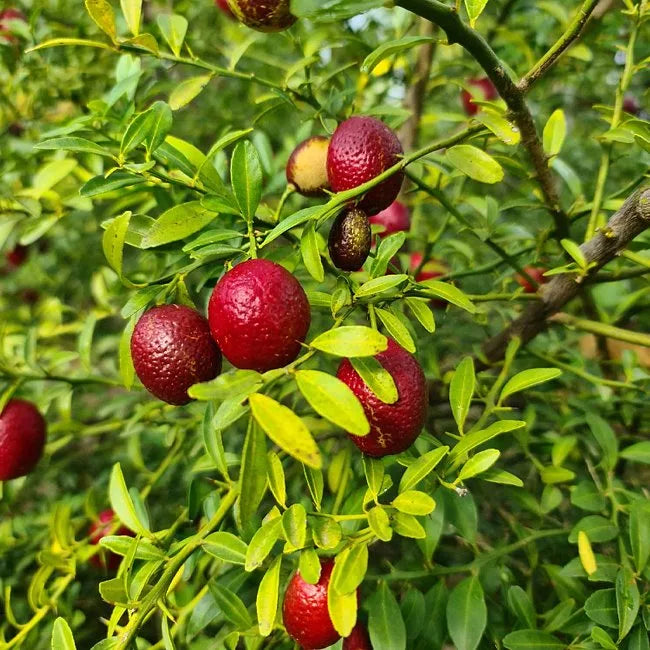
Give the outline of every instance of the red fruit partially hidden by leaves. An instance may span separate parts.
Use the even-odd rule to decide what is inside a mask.
[[[625,95],[623,102],[623,109],[624,111],[633,115],[637,115],[641,110],[641,106],[637,99],[632,95]]]
[[[44,419],[33,403],[20,399],[11,399],[6,405],[0,415],[0,481],[6,481],[27,475],[32,471],[41,458],[46,438],[46,424]]]
[[[443,275],[448,272],[447,267],[435,258],[425,263],[415,277],[416,281],[421,282],[428,280],[434,279]],[[418,252],[413,252],[410,258],[410,271],[415,272],[422,262],[423,256]],[[436,308],[444,309],[448,303],[443,300],[432,300],[431,305]]]
[[[189,307],[178,305],[163,305],[151,309],[142,316],[136,325],[131,341],[131,353],[136,373],[147,390],[160,399],[170,404],[182,405],[192,400],[187,393],[188,388],[195,383],[207,381],[216,377],[221,369],[221,354],[211,335],[207,320],[197,312]]]
[[[20,10],[13,8],[10,8],[0,11],[0,42],[11,43],[15,43],[17,40],[16,36],[10,32],[10,21],[19,20],[26,22],[27,18]]]
[[[208,314],[211,332],[226,358],[237,368],[252,369],[262,372],[284,366],[296,358],[308,331],[311,318],[309,302],[302,287],[295,277],[280,265],[266,259],[251,259],[236,266],[222,277],[215,287],[209,303]]]
[[[461,93],[461,101],[466,114],[473,116],[479,112],[480,106],[475,104],[473,100],[484,101],[490,101],[496,99],[498,95],[497,91],[491,80],[484,76],[483,78],[471,79],[467,81],[467,85],[472,86],[473,92],[463,89]]]
[[[98,545],[101,539],[107,536],[112,535],[128,536],[135,537],[134,533],[121,524],[116,530],[115,512],[111,509],[106,509],[99,514],[98,520],[92,523],[88,531],[88,536],[91,544]],[[121,556],[109,551],[103,550],[90,557],[90,563],[98,569],[104,569],[114,572],[118,570],[121,560]]]
[[[247,26],[258,31],[267,32],[275,32],[284,30],[293,25],[297,18],[290,13],[290,0],[228,0],[231,11],[237,18]]]
[[[351,440],[361,451],[370,456],[381,457],[402,452],[412,444],[420,433],[425,421],[427,406],[427,392],[425,376],[417,360],[393,340],[388,338],[388,348],[375,357],[393,378],[398,392],[398,400],[392,404],[386,404],[377,397],[357,373],[348,359],[344,359],[338,367],[337,377],[350,387],[361,403],[370,424],[370,433],[364,437],[350,435]]]
[[[314,650],[325,648],[337,642],[340,636],[334,627],[328,612],[328,588],[334,564],[333,560],[321,561],[321,572],[319,580],[314,586],[304,581],[299,572],[295,573],[288,585],[285,594],[283,606],[283,622],[288,634],[304,649]]]
[[[383,231],[377,234],[381,237],[386,236],[398,232],[403,231],[407,232],[410,228],[411,223],[410,218],[410,213],[408,207],[399,201],[394,201],[388,207],[369,219],[370,223],[374,225],[380,225],[384,227]]]
[[[226,15],[231,19],[235,19],[235,16],[230,8],[229,3],[228,5],[228,0],[215,0],[215,5]]]
[[[329,188],[329,183],[327,175],[327,153],[329,145],[329,139],[323,136],[314,136],[305,140],[294,149],[287,162],[286,171],[287,181],[295,187],[299,193],[305,196],[321,196],[325,194],[324,190]]]
[[[523,270],[539,285],[545,284],[548,280],[544,275],[547,269],[530,266],[526,266]],[[525,293],[536,293],[539,287],[535,287],[530,281],[530,280],[521,274],[516,274],[515,279],[519,285],[523,287]]]
[[[403,151],[402,146],[394,132],[382,122],[372,117],[355,116],[348,119],[341,123],[333,134],[328,151],[327,168],[330,185],[335,193],[355,188],[373,179],[398,162]],[[370,216],[377,214],[391,205],[399,193],[403,179],[403,172],[398,172],[368,191],[357,206]]]
[[[10,268],[14,269],[24,264],[28,256],[28,251],[27,247],[22,245],[18,244],[10,251],[6,252],[6,259]]]
[[[342,650],[372,650],[372,647],[366,626],[361,622],[357,622],[350,635],[343,640]]]

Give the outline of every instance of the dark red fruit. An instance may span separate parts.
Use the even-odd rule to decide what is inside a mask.
[[[410,213],[408,207],[399,201],[394,201],[391,205],[369,219],[370,223],[374,225],[380,225],[384,227],[383,231],[378,233],[380,237],[386,236],[398,232],[403,231],[407,232],[410,228],[411,223],[410,218]]]
[[[0,416],[0,481],[6,481],[27,475],[32,471],[41,458],[46,438],[46,422],[35,406],[30,402],[19,399],[11,399],[4,408]]]
[[[7,130],[9,134],[15,137],[19,137],[23,134],[25,129],[23,125],[17,122],[13,122],[15,123],[10,124]]]
[[[321,561],[321,571],[320,578],[317,584],[313,585],[304,581],[298,571],[294,574],[286,589],[283,606],[283,622],[288,634],[305,650],[313,650],[325,648],[337,642],[340,636],[333,625],[328,612],[328,588],[334,564],[333,560]]]
[[[290,27],[297,20],[295,16],[290,13],[290,0],[227,0],[233,14],[242,22],[249,27],[256,30],[264,32],[275,32],[284,30]]]
[[[142,316],[135,327],[131,341],[131,353],[136,373],[147,390],[160,399],[170,404],[182,405],[192,400],[187,393],[188,388],[195,383],[207,381],[217,376],[221,369],[221,353],[212,338],[207,320],[197,312],[189,307],[178,305],[163,305],[151,309]]]
[[[417,274],[415,278],[417,282],[421,282],[443,276],[448,270],[446,266],[436,259],[431,259],[423,265],[421,269]],[[416,252],[411,254],[410,261],[410,268],[413,273],[420,265],[423,257],[421,253]],[[444,300],[432,300],[431,305],[436,308],[444,309],[448,303]]]
[[[4,10],[0,11],[0,42],[5,41],[3,42],[15,43],[17,40],[16,36],[10,32],[10,21],[17,20],[27,21],[26,17],[20,10],[13,8],[9,8]]]
[[[280,265],[266,259],[251,259],[236,266],[222,277],[215,287],[209,303],[208,314],[211,332],[226,358],[237,368],[252,369],[262,372],[284,366],[296,358],[308,331],[311,319],[309,302],[302,287],[295,277]]]
[[[379,457],[402,452],[410,446],[418,436],[424,424],[427,407],[427,393],[425,376],[417,360],[393,340],[388,338],[388,348],[375,357],[392,376],[398,390],[398,400],[393,404],[386,404],[377,397],[357,373],[348,359],[344,359],[338,368],[337,377],[350,387],[361,403],[370,424],[370,433],[363,437],[350,435],[351,439],[361,451],[370,456]]]
[[[623,109],[624,111],[633,115],[638,115],[641,109],[641,106],[637,99],[632,95],[625,95],[623,102]]]
[[[329,188],[329,183],[327,175],[327,153],[329,145],[329,139],[323,136],[314,136],[305,140],[294,149],[287,162],[286,171],[287,181],[295,187],[299,193],[305,196],[321,196],[325,194],[324,190]]]
[[[365,625],[361,622],[357,622],[350,635],[343,640],[342,650],[372,650],[372,645]]]
[[[328,248],[332,262],[338,268],[345,271],[357,271],[362,267],[369,253],[371,246],[371,231],[368,219],[364,212],[356,208],[352,208],[341,213],[335,220],[330,230],[328,241]]]
[[[10,251],[6,253],[6,259],[10,268],[14,269],[24,264],[28,256],[28,251],[27,247],[22,245],[18,244]]]
[[[134,533],[123,525],[114,530],[115,522],[115,512],[111,509],[106,509],[99,514],[98,520],[92,523],[88,531],[88,536],[91,544],[98,545],[101,539],[107,536],[112,535],[128,536],[135,537]],[[103,550],[90,557],[90,563],[98,569],[103,569],[115,572],[119,567],[121,560],[121,556],[107,550]]]
[[[530,266],[526,266],[523,270],[539,285],[545,284],[548,280],[544,275],[547,269]],[[519,285],[523,287],[525,293],[537,293],[538,288],[531,283],[528,278],[520,274],[516,274],[515,279]]]
[[[215,0],[215,5],[226,15],[231,19],[235,19],[235,16],[230,8],[229,3],[228,5],[228,0]]]
[[[357,116],[347,119],[338,126],[331,139],[327,159],[327,170],[331,188],[335,193],[355,188],[371,180],[398,162],[403,151],[402,146],[394,132],[382,122],[372,117]],[[403,179],[403,172],[398,172],[367,192],[357,206],[370,216],[375,215],[392,204],[399,193]]]
[[[467,85],[473,88],[473,92],[463,89],[461,93],[461,101],[466,114],[473,116],[479,112],[480,106],[474,103],[474,100],[483,101],[490,101],[497,98],[498,93],[492,81],[486,77],[467,80]]]

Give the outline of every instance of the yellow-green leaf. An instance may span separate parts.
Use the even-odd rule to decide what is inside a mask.
[[[485,183],[492,184],[499,182],[503,179],[504,175],[503,167],[491,156],[480,149],[471,145],[456,145],[446,150],[445,156],[449,163],[474,180]]]

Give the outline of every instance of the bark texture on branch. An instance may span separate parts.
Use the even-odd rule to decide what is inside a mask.
[[[618,211],[612,216],[604,229],[580,247],[587,261],[594,264],[587,277],[581,282],[576,282],[577,274],[565,274],[554,276],[552,280],[540,289],[541,300],[529,306],[520,317],[515,320],[504,330],[487,341],[483,346],[483,352],[488,362],[492,363],[502,359],[509,342],[513,337],[519,337],[523,343],[527,343],[547,327],[549,317],[560,310],[579,293],[584,283],[600,269],[626,248],[631,241],[650,226],[650,188],[638,190],[628,198]]]

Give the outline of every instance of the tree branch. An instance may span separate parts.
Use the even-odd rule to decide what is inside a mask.
[[[580,292],[583,283],[579,281],[577,274],[564,274],[556,276],[540,289],[541,300],[528,306],[522,315],[514,321],[504,330],[483,344],[483,352],[488,363],[502,359],[509,341],[517,336],[525,343],[531,340],[546,328],[549,317],[559,311]],[[618,211],[612,216],[604,229],[580,247],[587,261],[593,264],[585,281],[625,249],[629,242],[650,227],[650,188],[639,189],[629,197]]]

